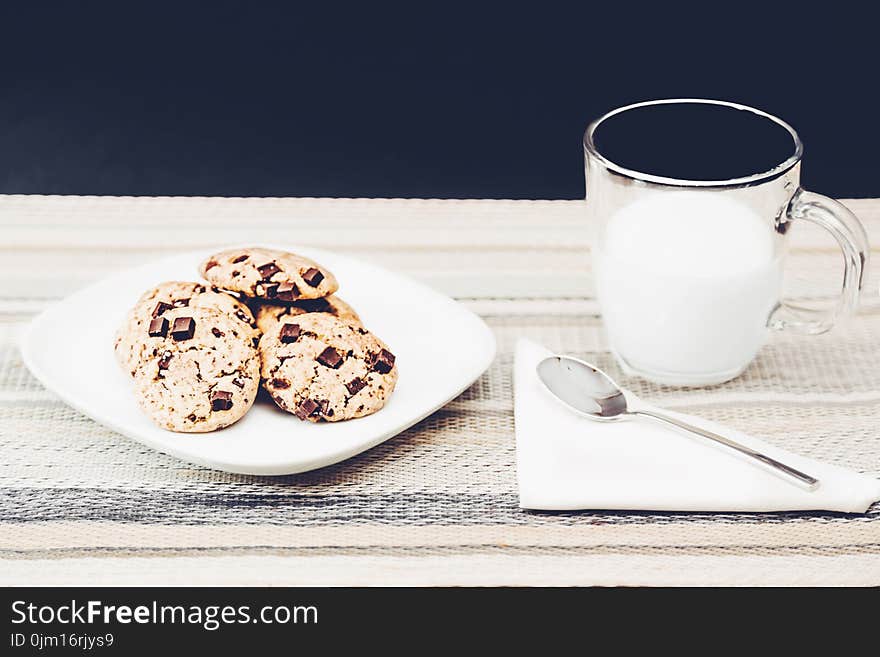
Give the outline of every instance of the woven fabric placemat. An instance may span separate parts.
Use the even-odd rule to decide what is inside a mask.
[[[624,378],[608,354],[591,288],[590,257],[581,201],[490,201],[60,197],[0,196],[0,517],[0,584],[400,584],[525,585],[880,584],[880,504],[862,516],[831,513],[727,514],[522,512],[517,505],[511,378],[513,344],[520,335],[595,361],[653,403],[717,420],[806,455],[880,477],[880,304],[877,273],[871,273],[861,314],[829,334],[811,338],[776,334],[743,376],[728,384],[691,391]],[[307,244],[342,251],[412,275],[453,296],[483,316],[498,338],[499,354],[489,371],[461,397],[403,434],[347,462],[302,475],[274,478],[234,475],[194,466],[151,450],[93,422],[44,389],[24,368],[16,343],[30,318],[53,301],[111,272],[179,251],[245,241]],[[788,293],[805,303],[828,304],[840,282],[841,258],[831,238],[806,225],[792,232]],[[880,200],[845,201],[864,220],[874,243],[880,245]]]

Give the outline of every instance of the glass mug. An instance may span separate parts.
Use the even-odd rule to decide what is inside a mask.
[[[869,248],[865,229],[850,211],[834,200],[802,189],[799,184],[802,143],[793,128],[773,115],[731,102],[696,99],[646,101],[614,110],[589,125],[584,136],[586,204],[590,227],[596,292],[610,346],[624,372],[664,384],[690,386],[718,384],[740,375],[755,357],[771,330],[789,330],[806,335],[827,332],[839,315],[854,313],[867,272]],[[829,312],[797,307],[781,299],[784,257],[790,228],[805,220],[820,225],[834,235],[844,254],[844,277],[838,304]]]

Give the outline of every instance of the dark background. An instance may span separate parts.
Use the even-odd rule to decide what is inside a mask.
[[[23,193],[561,198],[583,197],[581,135],[588,120],[618,105],[658,97],[695,96],[736,100],[778,114],[796,126],[806,144],[804,182],[818,191],[841,197],[880,196],[877,17],[846,3],[790,3],[705,2],[691,5],[660,3],[469,3],[201,2],[36,2],[3,4],[0,13],[0,193]]]

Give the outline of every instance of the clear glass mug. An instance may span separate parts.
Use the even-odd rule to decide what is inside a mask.
[[[696,386],[721,383],[739,375],[755,357],[771,330],[789,330],[806,335],[828,332],[838,316],[854,313],[867,274],[869,247],[865,228],[847,208],[830,198],[802,189],[799,183],[802,143],[793,128],[776,117],[743,105],[703,99],[673,99],[640,103],[614,110],[588,125],[584,138],[586,195],[597,297],[611,349],[624,371],[662,384]],[[804,221],[820,225],[835,237],[844,255],[844,276],[838,304],[831,312],[800,308],[781,299],[784,260],[789,229]],[[673,164],[669,170],[686,174],[683,178],[664,176],[664,153]],[[650,166],[640,169],[638,162],[641,153],[649,153]],[[758,152],[752,168],[748,158]]]

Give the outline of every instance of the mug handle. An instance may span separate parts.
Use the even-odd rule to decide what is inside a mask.
[[[774,330],[790,330],[800,334],[815,335],[829,331],[839,316],[853,314],[857,308],[860,294],[867,277],[870,249],[865,228],[856,216],[842,204],[828,197],[799,188],[789,203],[786,213],[786,222],[806,220],[823,227],[835,237],[843,253],[844,259],[844,273],[841,291],[837,304],[829,311],[815,310],[798,306],[782,300],[770,317],[767,325]]]

